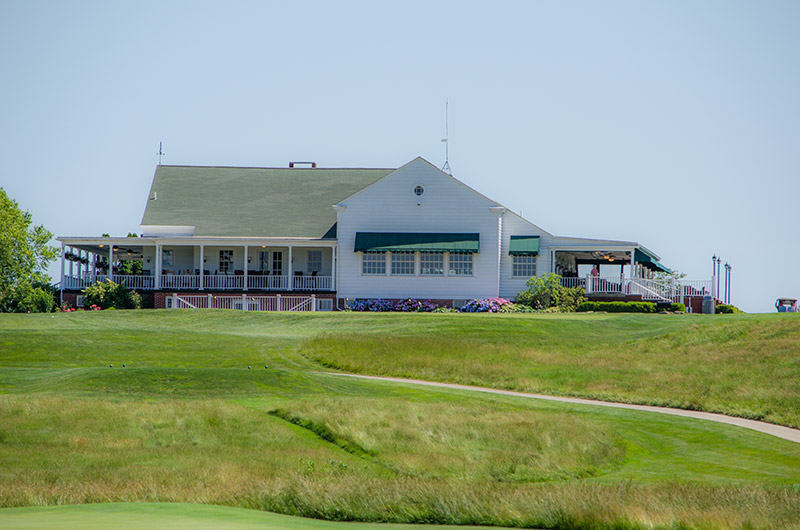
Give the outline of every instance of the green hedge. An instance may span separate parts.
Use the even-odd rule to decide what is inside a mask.
[[[677,312],[685,313],[686,312],[686,308],[685,304],[679,303],[672,303],[668,310],[670,311]]]
[[[740,309],[735,306],[727,304],[720,304],[716,306],[715,313],[720,314],[732,314],[743,313]]]
[[[577,308],[577,312],[586,312],[590,311],[624,313],[656,313],[656,304],[649,302],[582,302]]]

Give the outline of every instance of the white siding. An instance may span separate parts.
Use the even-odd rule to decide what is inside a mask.
[[[406,298],[462,299],[480,297],[492,297],[497,295],[497,215],[489,209],[496,204],[421,159],[416,159],[369,187],[354,195],[342,203],[347,209],[338,213],[337,233],[339,252],[339,264],[338,293],[341,298]],[[354,252],[355,232],[400,232],[479,233],[480,252],[473,255],[473,277],[376,276],[362,276],[361,271],[361,253]],[[413,195],[415,185],[422,185],[425,190],[422,196]],[[387,261],[387,268],[390,274],[390,265]]]
[[[501,261],[500,290],[500,296],[513,300],[520,291],[526,289],[527,278],[514,278],[512,269],[513,259],[509,254],[510,236],[515,235],[540,235],[540,247],[536,271],[538,276],[550,272],[550,254],[549,249],[552,239],[551,235],[519,216],[511,212],[506,212],[503,217],[503,227]]]

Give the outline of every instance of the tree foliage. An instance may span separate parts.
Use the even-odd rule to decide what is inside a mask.
[[[141,309],[141,296],[134,291],[128,290],[124,285],[116,283],[109,279],[105,281],[101,282],[97,282],[83,290],[84,294],[84,298],[83,302],[84,308],[89,308],[94,305],[102,309]]]
[[[32,217],[30,212],[21,210],[17,202],[9,197],[3,188],[0,188],[0,312],[19,312],[50,311],[54,304],[52,291],[48,287],[51,279],[45,272],[49,263],[56,259],[58,249],[48,244],[53,235],[41,225],[32,226]]]
[[[541,310],[553,309],[558,311],[569,312],[575,311],[580,303],[585,300],[585,293],[582,287],[567,288],[561,285],[561,277],[553,272],[545,275],[531,277],[526,283],[528,289],[519,293],[516,298],[517,303],[526,305],[534,309]]]

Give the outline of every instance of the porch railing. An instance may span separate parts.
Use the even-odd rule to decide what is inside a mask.
[[[582,287],[589,293],[617,294],[628,295],[639,295],[644,301],[660,301],[683,302],[685,298],[712,295],[712,280],[674,280],[616,277],[602,277],[588,276],[584,278],[561,278],[561,285],[568,287]]]
[[[316,295],[223,295],[201,294],[191,295],[183,294],[179,295],[175,293],[167,298],[167,308],[185,308],[198,309],[203,308],[226,309],[253,311],[288,311],[293,312],[317,310],[317,300]]]
[[[247,289],[257,291],[331,291],[333,285],[332,276],[249,275],[247,279]],[[204,275],[202,285],[205,290],[240,291],[244,289],[245,283],[243,275]],[[161,290],[200,290],[201,283],[199,275],[186,275],[164,274],[161,278]],[[143,291],[156,289],[156,276],[126,275],[115,275],[111,276],[114,282],[123,284],[130,289]],[[63,289],[83,289],[99,281],[105,281],[109,276],[101,274],[84,274],[79,276],[75,275],[65,275],[63,279]]]

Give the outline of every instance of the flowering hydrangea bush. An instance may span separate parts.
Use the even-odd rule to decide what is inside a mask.
[[[459,309],[442,308],[430,300],[419,300],[410,298],[395,302],[384,299],[355,299],[348,302],[347,307],[350,311],[392,312],[449,312],[454,311],[471,313],[480,312],[497,313],[520,312],[532,312],[529,307],[519,304],[515,304],[506,298],[472,299]]]
[[[390,312],[430,312],[437,308],[437,305],[429,300],[418,300],[409,298],[398,302],[384,299],[356,299],[349,302],[348,309],[355,311]]]
[[[459,312],[467,312],[471,313],[478,312],[484,312],[495,313],[500,312],[502,308],[512,303],[510,300],[503,298],[491,298],[487,299],[472,299],[459,309]]]
[[[437,305],[429,300],[418,300],[411,298],[398,302],[394,305],[394,311],[405,312],[430,312],[437,308]]]

